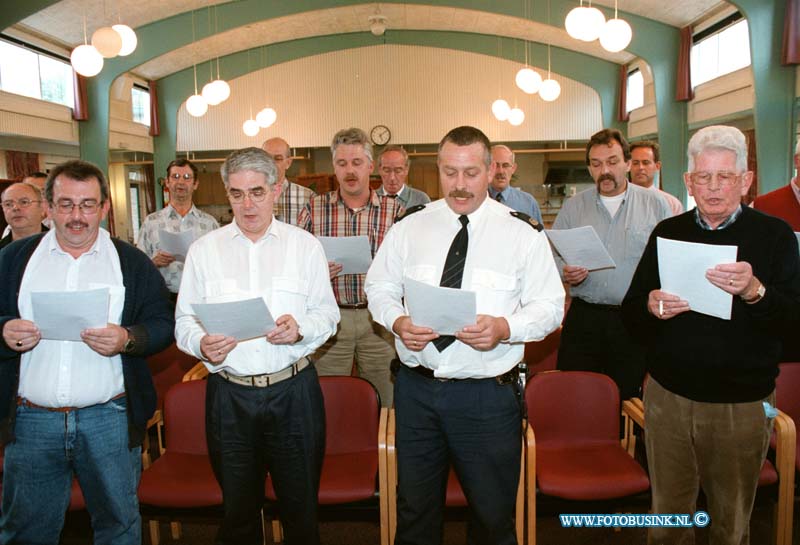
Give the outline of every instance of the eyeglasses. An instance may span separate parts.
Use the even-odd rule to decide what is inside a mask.
[[[191,173],[179,174],[181,173],[174,173],[168,176],[170,178],[177,181],[178,180],[182,179],[186,180],[190,180],[194,179],[194,175]]]
[[[238,204],[244,202],[245,197],[248,196],[252,202],[263,202],[267,196],[268,192],[267,188],[261,187],[257,187],[244,191],[233,189],[229,190],[228,193],[229,200],[233,203]]]
[[[62,214],[71,214],[75,207],[78,207],[81,214],[88,215],[92,215],[98,212],[101,205],[98,201],[91,199],[84,200],[78,203],[74,203],[70,200],[66,199],[64,200],[59,200],[55,205],[58,212]]]
[[[703,186],[710,184],[715,177],[721,187],[730,187],[737,184],[742,175],[727,171],[711,172],[700,171],[690,173],[689,176],[690,180],[696,185]]]
[[[12,210],[16,206],[21,209],[25,209],[29,207],[34,203],[41,203],[41,200],[37,200],[26,198],[23,198],[15,200],[11,199],[2,201],[2,205],[3,209],[8,210]]]

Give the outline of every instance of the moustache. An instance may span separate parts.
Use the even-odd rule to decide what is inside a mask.
[[[345,177],[345,181],[347,182],[354,181],[358,181],[358,177],[354,175],[349,175]]]
[[[80,221],[67,222],[66,227],[70,229],[75,229],[88,228],[88,224],[84,222]]]
[[[453,198],[473,198],[474,194],[471,192],[464,190],[460,190],[456,189],[458,190],[453,190],[449,192],[448,197]]]
[[[616,185],[617,183],[616,178],[611,174],[603,174],[597,178],[597,183],[600,183],[604,181],[610,181],[614,183]]]

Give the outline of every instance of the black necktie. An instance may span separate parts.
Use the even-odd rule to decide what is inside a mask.
[[[390,194],[386,194],[385,196],[391,199],[395,199],[399,196],[396,194],[392,195]]]
[[[467,227],[469,220],[466,215],[458,216],[462,226],[454,238],[447,255],[440,283],[440,287],[460,288],[462,280],[468,245],[469,240]],[[454,335],[442,335],[432,342],[439,352],[443,351],[455,341]]]
[[[502,203],[504,199],[502,193],[498,193],[495,198],[496,201]]]

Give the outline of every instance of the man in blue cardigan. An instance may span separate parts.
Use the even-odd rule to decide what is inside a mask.
[[[69,501],[72,477],[77,476],[91,517],[95,543],[141,544],[141,523],[136,495],[140,473],[140,454],[147,421],[155,409],[156,395],[145,357],[163,350],[173,339],[174,320],[166,301],[164,280],[144,253],[110,236],[100,225],[110,207],[108,183],[98,167],[82,161],[70,161],[52,169],[44,191],[54,225],[52,231],[12,243],[0,253],[0,329],[0,441],[5,447],[0,543],[57,543]],[[107,290],[109,300],[108,325],[81,331],[79,340],[57,340],[37,328],[31,294],[37,292],[81,292],[96,288]]]

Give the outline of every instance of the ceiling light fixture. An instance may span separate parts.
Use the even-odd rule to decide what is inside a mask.
[[[84,15],[83,23],[84,29],[84,44],[77,47],[72,51],[70,58],[72,67],[77,73],[86,77],[91,77],[96,75],[102,70],[104,62],[103,57],[94,46],[88,45],[87,41],[86,24],[86,19]]]
[[[526,41],[525,46],[525,66],[517,72],[515,79],[517,87],[527,94],[535,94],[540,88],[542,81],[541,75],[536,71],[530,67],[528,60],[528,49],[529,45]]]
[[[491,107],[493,114],[498,121],[504,121],[508,119],[511,109],[507,101],[503,99],[498,99],[493,102]]]
[[[524,111],[517,107],[511,109],[508,116],[508,122],[513,126],[517,126],[521,125],[524,121],[525,117]]]
[[[92,46],[105,58],[112,58],[117,56],[121,50],[123,44],[121,35],[111,27],[101,27],[94,32],[91,39]]]
[[[570,11],[565,19],[565,27],[569,35],[576,39],[587,42],[591,42],[595,40],[600,36],[605,24],[605,17],[600,10],[592,6],[590,1],[588,6],[583,6],[583,0],[581,0],[581,4]]]
[[[119,34],[122,40],[122,46],[118,54],[120,56],[126,56],[131,54],[136,49],[138,42],[137,36],[134,30],[130,27],[124,24],[117,24],[110,27],[113,29]]]
[[[599,37],[600,43],[603,48],[610,52],[618,52],[623,50],[630,44],[632,37],[632,29],[628,22],[622,19],[618,18],[618,9],[617,0],[615,0],[615,5],[614,18],[608,20],[605,24]]]
[[[186,102],[186,108],[189,114],[195,117],[201,117],[208,111],[208,104],[205,98],[200,94],[198,94],[197,87],[196,65],[193,65],[194,75],[195,94],[189,97]]]

